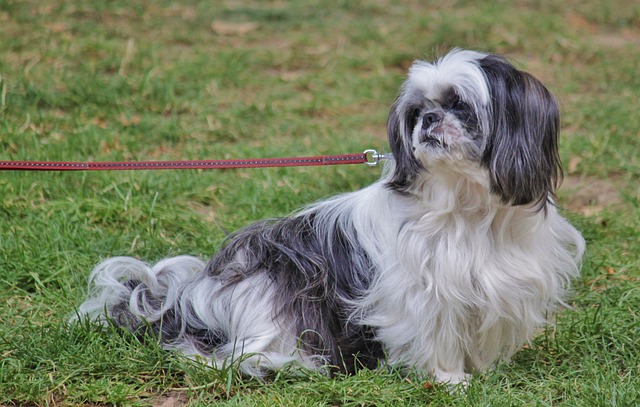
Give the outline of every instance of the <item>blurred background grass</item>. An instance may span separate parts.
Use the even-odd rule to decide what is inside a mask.
[[[479,377],[467,394],[455,396],[394,373],[364,372],[353,378],[328,379],[312,375],[301,380],[278,377],[265,385],[239,377],[233,370],[215,372],[151,348],[140,347],[134,338],[106,334],[89,326],[65,327],[66,317],[81,300],[89,270],[102,257],[129,254],[152,261],[168,255],[187,253],[209,258],[227,232],[264,217],[285,215],[298,207],[331,194],[360,188],[379,178],[379,169],[348,167],[215,171],[109,172],[84,174],[3,172],[0,181],[0,404],[188,404],[225,400],[231,405],[263,404],[388,405],[416,404],[487,405],[628,405],[639,404],[640,204],[640,4],[625,2],[525,0],[486,2],[454,1],[166,1],[0,1],[0,160],[99,160],[196,159],[356,153],[367,148],[386,149],[385,117],[412,60],[429,59],[455,46],[503,54],[541,79],[560,100],[563,114],[561,153],[566,173],[559,204],[588,239],[589,249],[582,277],[575,285],[574,309],[560,313],[557,330],[547,330],[510,365]]]

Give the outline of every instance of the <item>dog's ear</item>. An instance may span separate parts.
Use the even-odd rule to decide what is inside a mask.
[[[395,164],[394,170],[390,178],[387,182],[387,186],[395,191],[402,193],[407,193],[412,183],[422,166],[413,154],[412,139],[412,132],[417,122],[416,107],[411,106],[406,102],[403,91],[392,106],[387,121],[388,140],[392,152]]]
[[[557,144],[560,122],[558,105],[548,90],[535,77],[516,69],[502,58],[495,56],[488,56],[479,62],[480,68],[484,71],[491,96],[489,117],[488,136],[481,163],[489,169],[492,191],[500,196],[503,202],[514,205],[535,204],[542,207],[550,195],[554,193],[562,174]]]

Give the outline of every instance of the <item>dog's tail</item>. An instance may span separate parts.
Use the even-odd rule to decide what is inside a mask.
[[[178,311],[181,293],[185,283],[205,268],[205,264],[199,259],[189,256],[180,256],[163,260],[152,266],[139,260],[128,257],[116,257],[105,260],[92,271],[89,280],[89,296],[79,307],[76,314],[72,317],[72,321],[87,317],[94,321],[107,324],[111,321],[120,326],[136,332],[142,327],[150,327],[158,334],[171,331],[178,332],[184,329]],[[162,340],[172,340],[166,337]]]

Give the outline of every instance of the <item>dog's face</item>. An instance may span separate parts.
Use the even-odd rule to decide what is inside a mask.
[[[544,86],[532,76],[516,69],[501,57],[476,52],[455,50],[432,64],[420,61],[414,63],[398,98],[392,108],[388,122],[389,142],[397,164],[388,185],[399,193],[410,193],[423,174],[437,170],[442,165],[451,169],[462,167],[487,174],[491,191],[499,196],[503,203],[512,205],[541,204],[553,193],[561,173],[557,149],[559,114],[555,100]]]

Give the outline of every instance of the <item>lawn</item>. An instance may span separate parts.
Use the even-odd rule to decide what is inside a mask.
[[[414,375],[388,371],[361,371],[355,376],[328,378],[311,372],[296,377],[279,373],[263,382],[240,376],[233,368],[215,370],[160,349],[152,339],[143,347],[134,336],[84,323],[69,325],[66,321],[85,294],[87,274],[100,259],[124,254],[152,261],[180,253],[210,257],[228,232],[260,218],[286,215],[302,205],[340,192],[359,189],[380,177],[380,168],[352,166],[266,169],[108,172],[0,172],[0,405],[165,405],[276,405],[631,406],[640,405],[640,54],[640,4],[625,1],[529,0],[486,2],[452,1],[240,1],[0,0],[0,160],[164,160],[267,157],[354,153],[370,148],[386,151],[386,115],[411,62],[458,46],[503,54],[542,80],[560,100],[563,118],[560,146],[565,175],[558,201],[563,213],[583,232],[589,246],[581,276],[574,284],[570,306],[552,318],[556,321],[517,354],[512,362],[475,377],[467,392],[453,394]]]

